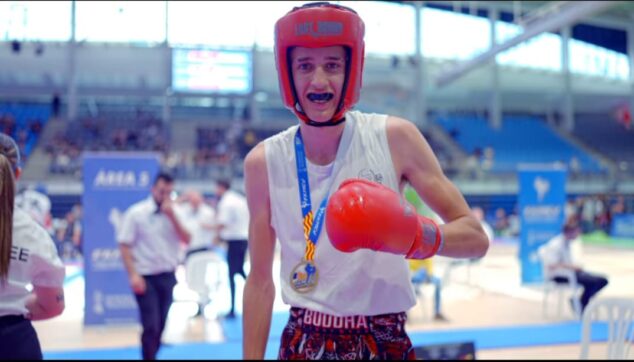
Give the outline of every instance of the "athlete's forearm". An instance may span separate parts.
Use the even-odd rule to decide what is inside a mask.
[[[250,275],[248,276],[244,290],[243,311],[243,359],[264,359],[271,321],[272,308],[275,296],[275,288],[272,281],[262,283]]]

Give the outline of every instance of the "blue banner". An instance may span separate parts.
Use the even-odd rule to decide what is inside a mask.
[[[564,222],[564,207],[566,199],[565,185],[566,181],[566,169],[552,167],[543,169],[532,167],[534,168],[519,168],[519,192],[518,199],[521,223],[519,257],[521,264],[521,284],[543,282],[542,267],[537,254],[538,248],[550,239],[560,233]]]
[[[619,214],[613,216],[610,233],[612,237],[629,238],[634,238],[634,214]]]
[[[85,325],[97,325],[127,323],[137,323],[139,319],[136,301],[129,285],[128,276],[122,261],[116,239],[116,231],[127,208],[134,203],[148,197],[153,180],[159,170],[159,155],[152,153],[125,153],[83,153],[83,192],[82,201],[84,213],[83,228],[85,291]]]

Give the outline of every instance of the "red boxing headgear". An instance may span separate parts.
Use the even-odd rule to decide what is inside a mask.
[[[297,46],[314,48],[341,45],[347,48],[348,57],[346,77],[339,106],[330,122],[335,122],[342,118],[344,113],[358,102],[362,78],[364,59],[364,23],[355,11],[346,7],[325,2],[306,4],[300,7],[296,7],[276,22],[275,27],[275,57],[279,80],[279,85],[284,105],[305,122],[311,123],[307,115],[296,107],[298,101],[292,79],[288,55],[291,48]]]

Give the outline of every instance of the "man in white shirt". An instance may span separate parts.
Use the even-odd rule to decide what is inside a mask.
[[[177,215],[171,196],[174,186],[174,181],[171,175],[160,172],[155,179],[151,192],[151,196],[134,204],[126,211],[117,237],[122,259],[129,276],[129,282],[138,303],[143,332],[141,336],[143,360],[155,360],[161,344],[161,337],[173,298],[173,289],[176,284],[175,270],[179,262],[179,242],[189,244],[191,235],[183,225],[180,215]]]
[[[182,213],[184,226],[190,231],[191,239],[186,252],[186,258],[195,253],[212,249],[212,243],[216,237],[215,226],[216,211],[210,205],[206,203],[203,195],[197,190],[190,189],[183,193],[182,197],[177,201],[179,210]]]
[[[237,192],[231,190],[230,181],[221,179],[217,181],[217,193],[219,200],[217,207],[217,225],[219,237],[222,241],[226,242],[228,246],[227,255],[227,259],[229,271],[229,281],[231,293],[231,308],[227,318],[235,318],[235,285],[234,276],[239,273],[246,281],[246,275],[243,268],[248,244],[249,213],[245,197]]]
[[[583,311],[592,297],[608,284],[608,280],[603,276],[585,271],[579,263],[574,260],[571,250],[571,243],[578,239],[581,229],[577,218],[569,218],[565,224],[562,233],[552,238],[545,244],[539,248],[538,252],[545,266],[545,279],[551,279],[558,283],[569,283],[568,278],[562,274],[562,270],[572,270],[575,274],[578,284],[583,286],[584,290],[580,300],[581,306],[581,310]]]
[[[208,262],[213,261],[209,256],[214,254],[204,254],[204,252],[213,251],[212,243],[216,237],[215,226],[215,210],[205,202],[204,197],[199,191],[191,189],[184,192],[178,201],[178,206],[182,213],[184,226],[187,228],[191,235],[191,240],[185,255],[186,278],[189,288],[198,293],[199,297],[198,304],[199,307],[197,315],[202,315],[203,309],[209,302],[209,289],[207,285],[206,273]]]

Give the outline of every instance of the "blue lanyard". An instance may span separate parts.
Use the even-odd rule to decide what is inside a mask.
[[[297,173],[299,185],[299,193],[301,209],[304,222],[306,222],[307,215],[312,211],[312,207],[310,193],[309,179],[307,169],[307,163],[305,155],[303,139],[299,128],[298,129],[295,136],[295,146]],[[314,216],[314,218],[309,232],[308,239],[315,245],[317,244],[323,223],[325,210],[329,196],[329,187],[327,192],[318,209]]]

